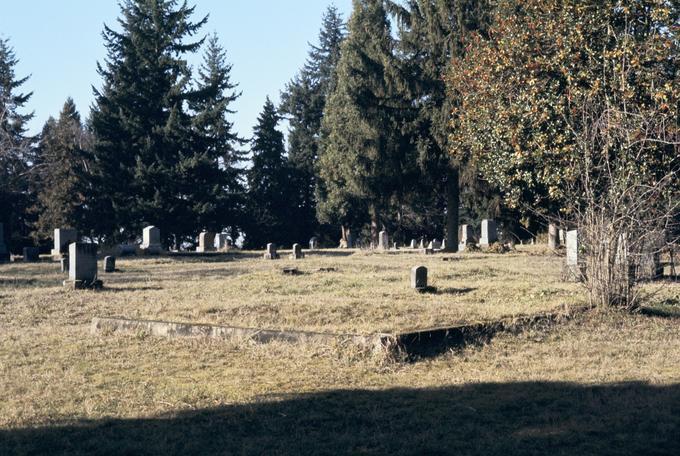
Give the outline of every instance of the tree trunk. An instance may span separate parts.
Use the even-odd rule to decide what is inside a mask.
[[[447,206],[446,235],[446,252],[457,252],[459,243],[458,234],[460,197],[459,176],[459,172],[458,168],[453,168],[450,173],[446,187]]]

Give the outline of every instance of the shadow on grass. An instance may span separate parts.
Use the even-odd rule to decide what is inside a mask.
[[[440,295],[448,294],[455,295],[461,295],[470,293],[477,290],[478,288],[465,287],[463,288],[454,288],[448,287],[450,288],[440,288],[436,289],[435,294]]]
[[[675,455],[680,453],[680,385],[654,386],[643,383],[633,383],[590,386],[568,383],[529,382],[475,384],[437,389],[396,389],[380,391],[350,390],[271,399],[261,403],[214,408],[144,419],[81,420],[47,427],[0,430],[0,454],[322,454],[421,455],[473,454],[488,455],[531,454],[618,454]]]

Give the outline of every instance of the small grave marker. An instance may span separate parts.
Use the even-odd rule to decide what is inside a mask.
[[[416,266],[411,269],[411,287],[416,290],[421,292],[426,290],[428,286],[427,281],[427,275],[428,271],[425,266]]]

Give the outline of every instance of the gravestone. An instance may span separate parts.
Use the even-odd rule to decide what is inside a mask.
[[[314,250],[318,249],[318,238],[316,237],[312,237],[309,242],[309,248],[310,250]]]
[[[160,229],[154,226],[147,226],[143,231],[143,241],[141,247],[142,253],[153,255],[160,254],[162,250],[161,238],[161,234]]]
[[[389,248],[389,239],[388,235],[386,231],[381,231],[379,234],[379,238],[378,249],[383,250],[388,250]]]
[[[220,251],[224,251],[228,250],[231,246],[231,240],[228,234],[224,233],[221,233],[216,236],[217,242],[217,249]]]
[[[70,244],[69,249],[69,275],[68,280],[64,281],[64,286],[76,289],[86,289],[88,288],[97,289],[102,287],[102,283],[97,277],[97,245],[90,243],[82,243],[79,242]]]
[[[202,253],[215,251],[215,246],[214,246],[216,234],[212,232],[208,232],[204,231],[199,234],[199,245],[196,250],[197,252]]]
[[[425,249],[426,247],[426,242],[424,237],[420,239],[419,248],[421,249]]]
[[[416,266],[411,269],[411,287],[419,291],[424,291],[427,287],[427,274],[428,272],[426,266]]]
[[[579,239],[578,230],[572,230],[566,232],[566,259],[567,279],[578,281],[582,280],[584,275],[583,264],[580,257],[579,246]]]
[[[495,221],[491,219],[486,219],[482,221],[481,227],[481,231],[480,246],[487,247],[494,242],[498,241],[497,226]]]
[[[107,273],[111,273],[115,272],[116,268],[116,258],[113,256],[106,256],[104,259],[104,272]]]
[[[550,223],[548,229],[548,244],[549,248],[554,250],[557,249],[558,245],[558,230],[556,225],[552,223]]]
[[[10,255],[9,250],[5,242],[4,233],[4,227],[3,223],[0,223],[0,263],[9,262],[10,260]]]
[[[73,243],[78,241],[78,231],[74,229],[55,229],[53,242],[54,242],[53,248],[51,254],[53,258],[58,259],[63,255],[68,254],[69,245]]]
[[[464,251],[468,243],[473,242],[474,233],[472,227],[469,225],[465,224],[460,226],[459,240],[460,238],[459,245],[459,251]]]
[[[23,261],[26,262],[38,262],[39,260],[39,248],[37,247],[24,247],[23,250]]]
[[[274,260],[279,258],[276,245],[272,243],[268,243],[266,248],[266,252],[264,255],[264,259],[269,260]]]
[[[563,229],[559,229],[559,241],[560,245],[565,245],[566,243],[566,231]]]
[[[417,247],[417,241],[416,239],[412,239],[410,244],[410,248],[412,249],[416,249]]]
[[[61,258],[60,262],[61,266],[61,272],[64,273],[68,273],[69,269],[69,260],[67,256]]]
[[[445,237],[442,241],[440,248],[442,250],[446,250],[447,248],[447,242]]]
[[[302,249],[300,245],[296,243],[297,244],[293,244],[293,247],[292,252],[290,256],[291,259],[296,260],[304,258],[304,254],[302,253]]]
[[[433,241],[432,240],[428,246],[428,248],[433,250],[437,250],[441,249],[441,243],[439,240],[435,239]]]

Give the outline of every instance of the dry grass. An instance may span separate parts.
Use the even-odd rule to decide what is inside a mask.
[[[441,320],[437,310],[447,303],[474,309],[473,293],[503,307],[496,312],[482,305],[474,319],[515,312],[510,301],[529,313],[579,298],[579,292],[546,273],[558,270],[552,257],[518,255],[493,256],[473,255],[449,264],[436,257],[358,255],[352,258],[310,258],[296,265],[306,272],[332,265],[339,272],[286,277],[277,272],[288,260],[272,263],[247,258],[229,263],[163,259],[119,262],[125,273],[104,277],[111,292],[68,292],[55,285],[54,265],[8,265],[0,268],[0,454],[206,454],[677,454],[680,449],[680,337],[679,320],[613,312],[588,314],[550,330],[532,330],[520,335],[500,335],[489,344],[410,363],[391,363],[348,347],[237,343],[126,337],[92,337],[86,327],[93,313],[238,322],[275,321],[276,313],[259,315],[258,298],[271,295],[267,306],[276,306],[277,293],[287,321],[301,321],[313,328],[361,331],[407,323],[409,308],[399,308],[423,298],[428,317],[412,315],[418,326]],[[321,326],[319,316],[296,315],[292,304],[308,292],[307,309],[324,309],[323,298],[334,297],[328,311],[337,316],[343,300],[355,302],[373,318],[386,311],[371,312],[371,304],[393,303],[389,325],[377,319],[353,323],[350,314],[334,325]],[[416,260],[430,266],[434,286],[477,288],[467,294],[409,295],[406,268]],[[679,296],[676,284],[664,293],[671,301]],[[269,277],[268,294],[258,291]],[[243,300],[244,310],[237,314],[238,298]],[[462,314],[441,308],[447,317]],[[369,277],[353,277],[353,272],[373,274]],[[188,286],[180,282],[184,273],[190,279]],[[314,282],[330,280],[321,290]],[[545,289],[561,291],[540,294]],[[282,293],[291,288],[298,294]]]
[[[411,253],[379,254],[326,251],[308,255],[305,260],[295,262],[291,260],[265,261],[257,254],[248,252],[230,257],[216,257],[208,261],[198,258],[164,258],[140,260],[119,260],[118,267],[124,272],[103,276],[106,289],[99,293],[70,292],[62,288],[56,264],[14,265],[0,269],[0,296],[5,315],[0,315],[0,324],[25,325],[49,320],[67,324],[83,324],[94,315],[209,323],[270,329],[292,329],[359,334],[405,331],[549,311],[561,306],[582,303],[584,299],[580,287],[560,281],[562,261],[559,257],[521,253],[504,255],[455,255],[456,261],[444,262],[441,256],[428,256]],[[422,295],[409,288],[410,267],[421,264],[428,267],[431,285],[437,288],[437,292]],[[282,275],[282,268],[294,266],[305,274],[297,276]],[[335,268],[336,272],[318,272],[322,268]]]

